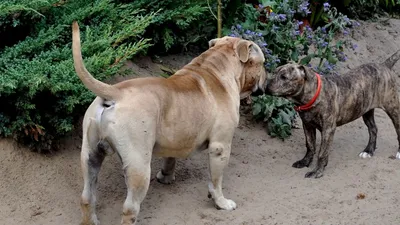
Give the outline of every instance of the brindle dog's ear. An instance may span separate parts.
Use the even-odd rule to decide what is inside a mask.
[[[209,41],[209,48],[213,47],[219,39],[220,38],[216,38]]]
[[[308,76],[309,78],[312,74],[312,69],[310,67],[303,65],[299,65],[299,68],[302,72],[303,70],[303,76],[305,77],[302,77],[306,80],[308,80]]]

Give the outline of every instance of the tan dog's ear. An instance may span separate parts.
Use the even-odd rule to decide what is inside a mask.
[[[249,41],[243,40],[240,40],[237,45],[236,50],[237,55],[238,55],[241,62],[246,63],[248,61],[250,53],[250,46],[253,44]]]
[[[213,47],[219,39],[220,38],[216,38],[209,41],[209,48]]]
[[[263,62],[265,61],[264,55],[262,52],[261,48],[256,44],[250,41],[244,40],[240,40],[236,48],[236,52],[241,62],[245,63],[250,59]]]

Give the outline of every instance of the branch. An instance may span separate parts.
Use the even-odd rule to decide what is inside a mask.
[[[221,9],[222,5],[221,0],[218,0],[218,36],[216,37],[220,38],[222,35],[222,22]]]

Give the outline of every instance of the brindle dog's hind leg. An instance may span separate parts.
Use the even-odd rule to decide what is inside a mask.
[[[388,115],[392,121],[394,125],[398,137],[398,141],[399,147],[396,156],[397,159],[400,159],[400,107],[399,98],[396,92],[391,96],[393,96],[392,99],[389,100],[391,101],[387,101],[383,108],[384,108],[384,110]]]
[[[156,177],[158,182],[165,184],[172,184],[175,180],[175,173],[176,159],[172,157],[166,157],[168,158],[164,158],[163,167],[158,173]]]
[[[369,140],[368,144],[364,150],[359,154],[359,157],[364,158],[369,158],[373,156],[376,148],[377,130],[378,132],[377,127],[375,123],[374,116],[374,108],[363,115],[363,118],[364,122],[368,128],[369,136]]]
[[[293,167],[298,168],[308,167],[311,163],[313,161],[314,153],[315,155],[316,135],[316,128],[307,123],[303,123],[303,128],[305,135],[306,139],[306,143],[307,151],[303,159],[300,160],[296,162],[292,165]]]

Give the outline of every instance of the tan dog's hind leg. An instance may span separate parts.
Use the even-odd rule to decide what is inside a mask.
[[[98,225],[99,223],[96,214],[96,199],[97,179],[100,168],[106,154],[103,154],[96,149],[91,149],[88,142],[86,135],[84,135],[83,140],[81,156],[81,165],[84,182],[84,188],[81,196],[81,200],[82,220],[81,225]]]
[[[151,171],[150,164],[150,159],[143,159],[143,161],[147,161],[149,163],[140,163],[136,164],[137,161],[129,164],[124,168],[125,180],[127,187],[127,196],[125,201],[123,205],[122,225],[132,225],[136,224],[138,214],[139,214],[141,201],[143,201],[147,193],[149,187],[150,181],[150,175]],[[135,157],[135,154],[131,154],[130,158],[131,157]],[[128,161],[126,158],[122,161]]]
[[[213,198],[215,204],[218,209],[230,210],[234,210],[236,208],[236,204],[234,201],[225,198],[222,192],[223,168],[228,164],[231,150],[231,144],[223,144],[218,142],[214,142],[209,144],[209,156],[211,181],[209,184],[209,196]]]
[[[157,181],[164,184],[172,184],[175,180],[175,173],[176,159],[171,157],[167,157],[169,158],[164,158],[163,167],[158,173],[156,177],[157,177]]]
[[[123,212],[121,224],[124,225],[135,225],[140,211],[140,206],[146,195],[150,184],[151,168],[152,149],[154,145],[154,135],[148,135],[150,128],[143,124],[139,126],[137,125],[125,130],[120,127],[114,129],[120,131],[117,138],[119,138],[112,143],[118,143],[115,147],[122,161],[123,168],[127,190],[127,195],[123,207]],[[129,131],[135,131],[134,134]],[[143,132],[147,130],[147,133]]]

